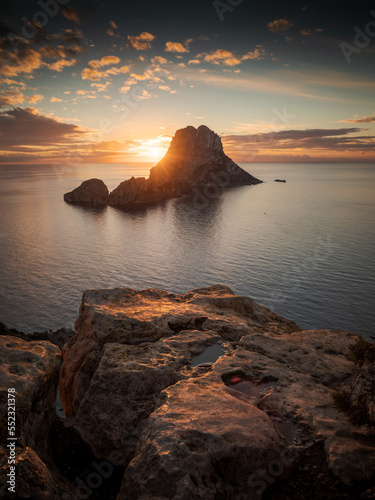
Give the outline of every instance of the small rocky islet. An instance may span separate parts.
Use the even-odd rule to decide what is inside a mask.
[[[0,329],[0,406],[1,422],[5,422],[8,387],[16,389],[17,429],[16,461],[18,498],[57,500],[77,500],[83,498],[129,500],[235,499],[374,498],[375,441],[366,430],[351,427],[344,415],[335,409],[332,398],[333,392],[350,386],[354,368],[345,355],[358,336],[344,331],[330,330],[301,331],[295,323],[272,312],[249,298],[237,295],[224,285],[215,285],[179,294],[153,289],[139,291],[127,288],[84,291],[75,329],[42,335],[45,340],[23,335],[2,325]],[[7,490],[7,470],[6,428],[3,423],[0,429],[1,499],[15,498]],[[55,405],[58,387],[66,418],[58,417]]]
[[[98,205],[107,205],[123,208],[175,198],[191,192],[195,187],[210,186],[215,189],[259,184],[263,182],[251,175],[240,167],[224,153],[222,142],[219,136],[206,126],[202,125],[198,128],[191,126],[176,131],[165,157],[155,166],[150,171],[149,178],[141,177],[134,177],[121,183],[111,194],[104,182],[98,179],[91,179],[83,182],[78,188],[64,195],[64,200],[70,203]]]

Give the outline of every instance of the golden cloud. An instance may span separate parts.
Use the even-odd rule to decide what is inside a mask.
[[[76,22],[78,25],[80,22],[80,18],[78,12],[74,9],[68,6],[63,6],[61,10],[61,12],[66,19]]]
[[[68,60],[64,59],[61,59],[52,64],[48,65],[49,69],[50,69],[54,71],[60,72],[66,67],[70,67],[75,65],[78,61],[75,59]]]
[[[166,43],[165,52],[188,53],[189,51],[189,49],[180,43],[176,42],[168,42]]]
[[[141,50],[143,51],[151,49],[151,43],[155,38],[155,36],[147,32],[144,32],[137,36],[134,36],[128,35],[128,42],[126,46],[129,49],[134,49],[138,51]]]
[[[294,23],[285,19],[280,18],[271,22],[267,24],[268,29],[273,32],[281,32],[289,30],[294,24]]]

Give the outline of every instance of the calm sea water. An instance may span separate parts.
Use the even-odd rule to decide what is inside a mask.
[[[150,164],[121,166],[105,165],[83,165],[75,169],[55,170],[48,166],[0,166],[0,284],[0,322],[27,332],[74,325],[83,290],[93,288],[132,287],[139,289],[154,287],[180,292],[217,283],[228,285],[237,293],[252,297],[258,302],[293,320],[303,328],[339,328],[369,336],[368,327],[374,331],[375,263],[375,165],[341,164],[244,164],[240,166],[267,183],[261,185],[237,188],[183,200],[171,200],[151,207],[128,211],[108,207],[100,209],[67,205],[62,196],[88,178],[97,177],[103,179],[111,190],[130,175],[148,175]],[[287,179],[287,184],[274,183],[275,178]]]

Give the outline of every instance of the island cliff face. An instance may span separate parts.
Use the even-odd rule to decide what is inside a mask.
[[[220,137],[206,126],[202,125],[197,129],[191,126],[178,130],[175,135],[165,156],[156,166],[151,169],[149,178],[132,178],[123,182],[110,194],[105,194],[106,185],[100,186],[100,194],[98,198],[98,180],[88,181],[72,192],[64,195],[65,201],[79,203],[107,203],[112,206],[125,207],[137,204],[164,200],[180,196],[191,191],[200,186],[212,186],[216,188],[220,188],[259,184],[261,181],[245,171],[225,155]],[[90,201],[90,194],[86,191],[91,187],[88,183],[92,183],[93,192],[91,199],[100,201]]]

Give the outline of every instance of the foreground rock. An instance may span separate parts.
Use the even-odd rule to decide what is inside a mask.
[[[0,335],[6,335],[20,338],[27,341],[43,340],[47,340],[59,347],[61,349],[69,339],[73,337],[77,333],[73,329],[64,327],[56,330],[50,330],[43,332],[35,332],[31,334],[26,334],[15,329],[9,328],[7,326],[0,322]]]
[[[75,189],[71,192],[64,194],[64,200],[71,203],[78,203],[94,205],[104,205],[108,203],[108,198],[109,192],[107,187],[103,181],[98,179],[92,179],[83,182],[79,187]]]
[[[189,126],[177,131],[164,158],[157,165],[151,169],[149,178],[132,178],[123,182],[113,191],[109,195],[105,184],[95,179],[85,182],[72,192],[64,195],[65,201],[79,203],[108,203],[113,206],[123,207],[159,201],[177,197],[190,192],[199,187],[204,187],[209,190],[216,191],[221,188],[258,184],[262,182],[244,170],[225,155],[220,137],[206,126],[195,127]]]
[[[72,499],[73,489],[60,475],[50,460],[48,437],[51,426],[55,418],[55,407],[56,391],[60,366],[60,350],[49,342],[26,341],[16,337],[6,336],[0,336],[0,356],[1,360],[0,373],[0,420],[2,424],[0,428],[0,460],[1,466],[0,497],[6,499],[22,498],[29,499],[43,499],[47,500]],[[10,483],[8,483],[11,466],[8,462],[10,450],[6,445],[11,443],[7,426],[8,394],[14,395],[16,420],[15,433],[15,461],[14,465],[16,474],[15,481],[15,493],[9,491]]]
[[[85,292],[76,324],[77,335],[64,346],[60,386],[63,405],[73,427],[98,457],[111,463],[121,463],[126,469],[118,500],[207,499],[217,500],[227,498],[242,500],[260,498],[271,484],[292,473],[307,454],[318,446],[323,455],[322,460],[343,493],[366,479],[375,479],[375,446],[366,433],[351,428],[345,416],[334,410],[331,393],[351,384],[352,366],[344,355],[357,336],[346,332],[322,330],[301,331],[294,323],[275,314],[245,297],[237,296],[227,287],[218,285],[178,295],[159,290],[138,291],[130,289],[96,290]]]

